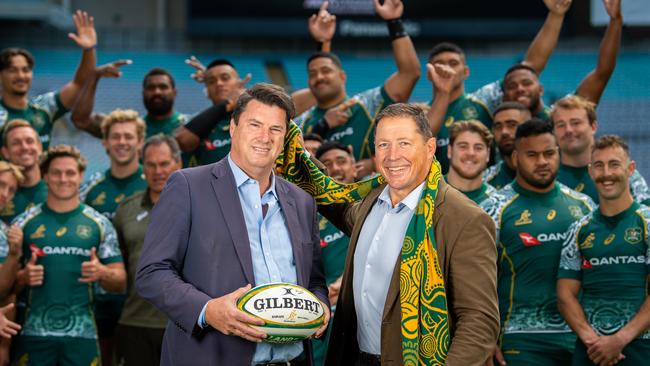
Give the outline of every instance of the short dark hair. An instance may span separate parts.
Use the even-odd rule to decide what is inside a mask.
[[[238,97],[235,108],[232,114],[232,118],[235,124],[238,124],[240,115],[244,112],[248,103],[252,100],[256,100],[268,106],[277,106],[286,112],[286,123],[295,116],[295,107],[291,97],[287,93],[284,89],[276,85],[267,83],[259,83],[246,90]]]
[[[331,150],[341,150],[345,152],[349,155],[352,156],[349,147],[346,146],[339,141],[334,140],[331,140],[324,142],[317,150],[315,154],[316,159],[318,159],[327,152]]]
[[[42,175],[47,174],[49,167],[54,159],[66,157],[70,157],[76,160],[79,172],[84,172],[86,168],[87,164],[87,160],[83,157],[81,153],[76,147],[68,145],[60,144],[49,148],[42,158],[40,164],[40,170]]]
[[[505,101],[507,102],[503,102],[497,106],[492,115],[494,116],[501,112],[501,111],[508,110],[517,110],[522,112],[526,112],[530,113],[530,111],[526,106],[521,103],[514,101]]]
[[[33,69],[34,63],[34,58],[28,50],[21,48],[10,47],[12,48],[7,48],[3,49],[0,53],[0,71],[3,71],[11,66],[11,59],[16,56],[21,56],[25,57],[30,69]]]
[[[553,135],[553,128],[552,124],[548,121],[543,120],[538,118],[533,118],[518,126],[516,131],[515,138],[515,143],[517,143],[521,138],[525,138],[529,137],[542,135],[547,133]]]
[[[309,140],[313,141],[317,141],[323,144],[324,140],[320,135],[313,133],[306,133],[304,134],[303,135],[303,140],[305,141]]]
[[[178,143],[174,137],[166,135],[159,133],[148,138],[145,142],[142,151],[142,156],[143,164],[146,154],[146,150],[151,146],[157,146],[165,144],[169,147],[173,158],[176,162],[181,162],[182,158],[181,150]]]
[[[205,69],[206,70],[210,69],[217,66],[226,65],[231,67],[236,70],[236,69],[233,63],[230,61],[226,59],[215,59],[209,63]]]
[[[398,103],[387,106],[375,117],[375,129],[381,120],[387,117],[391,118],[396,117],[409,117],[415,121],[418,133],[422,135],[427,140],[434,137],[427,117],[422,108],[416,105],[407,103]]]
[[[592,148],[592,154],[596,150],[600,150],[608,148],[612,148],[619,147],[623,149],[628,158],[630,158],[629,146],[622,138],[616,135],[611,134],[609,135],[604,135],[595,140],[594,144]]]
[[[439,54],[444,52],[448,52],[455,53],[461,55],[464,59],[465,54],[462,48],[456,44],[448,42],[443,42],[436,45],[429,51],[428,59],[430,62],[432,58]]]
[[[492,134],[489,130],[484,124],[477,120],[462,120],[454,122],[449,130],[449,145],[453,146],[455,141],[459,135],[465,132],[469,132],[473,133],[478,134],[487,147],[490,148],[494,139]]]
[[[338,56],[330,52],[318,51],[313,53],[309,56],[309,57],[307,61],[307,67],[314,59],[319,58],[327,58],[331,60],[338,68],[342,70],[343,68],[342,62]]]
[[[505,74],[504,75],[504,80],[513,72],[520,70],[527,70],[534,74],[537,78],[539,75],[537,71],[532,67],[526,64],[521,63],[517,63],[508,68]]]
[[[146,84],[149,77],[154,76],[162,75],[167,76],[170,80],[170,81],[172,88],[175,88],[175,81],[171,73],[168,71],[162,68],[154,68],[150,70],[149,70],[143,79],[143,88],[146,87]]]

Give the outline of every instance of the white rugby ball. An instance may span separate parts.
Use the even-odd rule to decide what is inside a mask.
[[[237,307],[241,310],[265,321],[264,326],[252,326],[267,334],[266,342],[283,344],[298,342],[310,337],[322,325],[324,318],[324,312],[322,304],[316,296],[306,289],[295,284],[281,283],[272,283],[257,286],[251,289],[238,300]]]

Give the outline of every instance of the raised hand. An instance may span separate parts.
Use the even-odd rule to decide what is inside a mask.
[[[73,20],[77,33],[69,33],[68,37],[74,41],[81,49],[88,49],[97,45],[97,35],[94,26],[94,18],[84,11],[78,10],[73,16]]]
[[[603,3],[608,14],[612,19],[620,19],[622,18],[621,9],[621,0],[603,0]]]
[[[101,279],[105,270],[105,266],[100,262],[97,256],[95,247],[92,247],[90,255],[90,260],[82,262],[81,269],[81,273],[82,277],[78,279],[80,283],[90,283],[95,282]]]
[[[447,94],[451,93],[454,87],[456,79],[457,73],[454,69],[447,65],[441,64],[435,64],[427,63],[427,77],[432,83],[434,87],[436,92],[447,93]]]
[[[325,113],[324,117],[327,124],[330,129],[338,127],[346,123],[350,117],[352,113],[348,110],[358,102],[355,98],[351,98],[335,107],[331,108]]]
[[[328,0],[322,3],[318,13],[311,16],[308,22],[308,28],[311,35],[317,42],[327,42],[332,40],[336,29],[336,16],[331,14],[327,11],[328,5]]]
[[[374,0],[374,5],[376,13],[384,20],[391,20],[401,18],[404,10],[403,4],[401,0],[384,0],[383,4],[380,4],[379,0]]]
[[[20,282],[28,286],[33,287],[42,286],[44,279],[44,266],[36,264],[38,256],[36,253],[32,253],[30,258],[21,273],[22,277]]]
[[[98,66],[95,70],[96,75],[101,78],[118,78],[122,76],[122,72],[121,72],[120,68],[125,65],[129,65],[133,63],[133,61],[129,59],[123,60],[118,60],[102,65]]]
[[[564,16],[571,6],[572,0],[544,0],[544,2],[549,11],[550,12],[559,15],[560,15]]]
[[[22,328],[20,325],[8,319],[5,314],[9,313],[13,308],[15,304],[11,303],[0,308],[0,336],[7,339],[13,336],[17,335],[18,331]]]
[[[213,299],[208,302],[205,313],[205,319],[207,323],[225,335],[235,335],[253,342],[261,342],[267,335],[249,325],[263,325],[264,321],[260,318],[254,317],[239,310],[236,305],[238,299],[251,289],[251,284],[240,288],[231,293],[218,298]]]
[[[206,66],[202,64],[202,62],[192,55],[190,58],[185,60],[185,63],[195,69],[194,73],[191,74],[191,78],[200,83],[204,82]]]

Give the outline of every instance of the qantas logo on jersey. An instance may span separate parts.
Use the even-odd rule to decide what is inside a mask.
[[[204,140],[204,145],[206,149],[206,150],[211,151],[216,149],[219,148],[227,146],[231,144],[231,139],[216,139],[211,141],[207,139]]]
[[[345,235],[343,232],[339,231],[337,232],[332,234],[326,235],[323,239],[327,244],[331,243],[339,239],[344,237]]]
[[[612,257],[592,258],[589,259],[588,262],[589,267],[586,267],[586,260],[583,260],[583,268],[590,268],[596,266],[608,265],[617,264],[645,264],[648,262],[643,254],[638,256],[616,256]]]
[[[43,246],[42,251],[47,255],[65,255],[86,256],[90,256],[90,249],[76,247],[58,246]]]
[[[539,233],[536,237],[528,233],[523,233],[519,233],[519,236],[524,246],[528,247],[533,246],[539,245],[546,242],[555,241],[565,241],[567,233]]]

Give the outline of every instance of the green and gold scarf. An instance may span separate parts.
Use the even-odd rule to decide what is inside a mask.
[[[428,175],[422,196],[407,229],[402,248],[400,270],[400,293],[403,364],[407,366],[422,365],[444,365],[450,342],[447,304],[442,272],[439,264],[435,240],[433,220],[434,204],[441,176],[440,164],[434,160]],[[371,190],[385,182],[382,176],[351,184],[341,184],[322,173],[310,159],[300,143],[301,131],[295,123],[291,122],[285,139],[283,152],[276,162],[276,172],[312,195],[319,206],[336,203],[350,203],[363,199]]]

